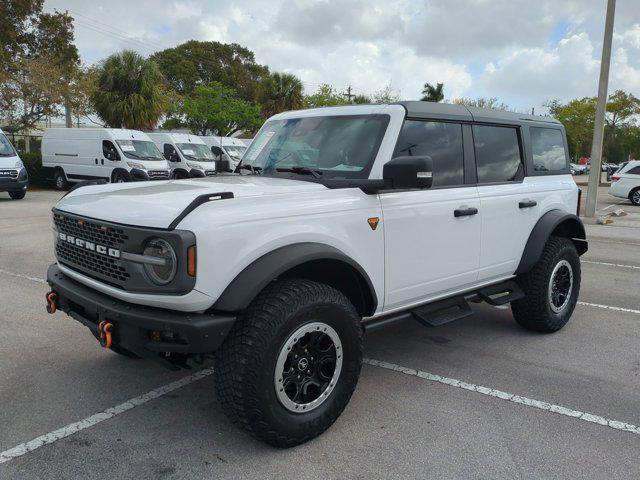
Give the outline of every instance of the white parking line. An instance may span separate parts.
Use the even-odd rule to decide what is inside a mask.
[[[213,367],[209,367],[176,381],[150,391],[144,394],[126,401],[114,407],[109,408],[84,419],[70,424],[0,453],[0,464],[4,463],[33,451],[43,446],[51,444],[59,440],[91,427],[106,420],[114,417],[173,391],[207,377],[213,373]]]
[[[636,269],[640,269],[640,266],[631,265],[619,264],[603,262],[591,261],[585,260],[581,260],[581,263],[600,265],[624,268]]]
[[[618,430],[640,435],[640,427],[624,422],[610,419],[600,416],[549,403],[486,387],[465,382],[451,378],[441,376],[421,371],[386,362],[370,359],[364,359],[364,363],[374,366],[398,372],[446,385],[471,391],[503,400],[546,411],[578,419],[586,422],[599,424],[605,426]]]
[[[21,278],[40,283],[47,284],[46,280],[39,278],[29,276],[15,273],[1,269],[0,270],[0,274],[4,274],[10,276]]]
[[[614,311],[624,312],[629,313],[640,314],[640,310],[631,309],[627,308],[597,304],[585,302],[580,302],[580,301],[576,303],[579,305],[597,308],[606,309]]]

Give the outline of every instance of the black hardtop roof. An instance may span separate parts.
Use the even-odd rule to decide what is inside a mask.
[[[484,108],[468,107],[463,105],[420,101],[403,101],[398,103],[406,109],[408,118],[414,118],[435,119],[504,124],[512,124],[516,125],[529,124],[554,124],[554,126],[563,126],[560,122],[552,117],[524,114]]]

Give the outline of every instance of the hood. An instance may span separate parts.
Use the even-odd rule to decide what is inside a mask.
[[[199,179],[148,182],[140,183],[111,184],[82,187],[70,193],[59,201],[55,208],[66,212],[101,220],[128,225],[157,228],[167,228],[195,198],[201,195],[228,192],[233,192],[234,198],[247,197],[261,197],[273,195],[288,195],[297,196],[305,192],[323,190],[327,187],[317,183],[252,175],[231,175]],[[219,202],[233,202],[235,199],[226,199]]]
[[[0,169],[15,169],[15,167],[16,163],[21,159],[16,155],[17,156],[5,157],[1,157],[0,155]]]

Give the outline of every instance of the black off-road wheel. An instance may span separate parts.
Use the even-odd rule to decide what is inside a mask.
[[[24,190],[20,190],[22,191],[12,191],[8,192],[11,199],[15,200],[19,200],[23,199],[26,195],[26,191]]]
[[[570,239],[559,237],[551,237],[546,244],[540,259],[531,271],[517,278],[518,283],[526,295],[525,298],[512,303],[512,310],[515,320],[523,327],[529,330],[544,333],[556,332],[565,326],[572,314],[578,299],[581,277],[580,259],[574,244]]]
[[[235,424],[255,437],[271,445],[282,448],[291,447],[305,442],[319,435],[332,425],[347,405],[356,386],[362,363],[362,336],[361,319],[353,306],[342,293],[324,284],[300,279],[286,279],[273,283],[262,291],[245,311],[241,314],[217,355],[215,378],[216,392],[226,414]]]

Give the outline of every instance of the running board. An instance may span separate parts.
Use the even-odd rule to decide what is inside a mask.
[[[469,305],[464,297],[455,297],[425,305],[416,309],[411,312],[417,321],[426,326],[436,327],[474,314]]]
[[[505,282],[483,288],[477,291],[477,294],[480,299],[494,306],[501,306],[514,301],[519,300],[525,297],[524,293],[516,282],[511,280]]]
[[[467,300],[477,303],[486,302],[494,306],[500,306],[524,298],[525,294],[514,280],[508,280],[499,284],[493,285],[455,297],[441,300],[408,310],[376,318],[363,323],[363,328],[367,333],[410,319],[414,319],[426,326],[435,327],[469,316],[473,313]]]

